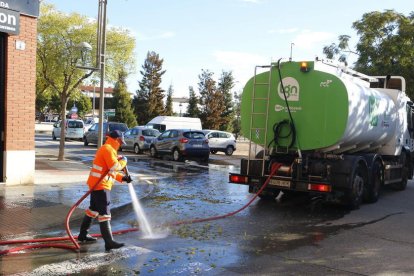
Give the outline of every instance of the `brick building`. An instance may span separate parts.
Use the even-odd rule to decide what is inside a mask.
[[[39,0],[0,0],[0,7],[0,183],[11,184],[28,184],[34,182],[35,160],[34,128],[35,112],[36,54],[37,28],[37,18],[39,14]]]

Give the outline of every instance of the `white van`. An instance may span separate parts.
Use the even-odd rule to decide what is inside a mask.
[[[183,129],[202,130],[201,122],[199,118],[184,117],[168,116],[157,116],[147,123],[146,126],[147,127],[159,130],[160,132],[164,132],[165,130],[172,129]]]
[[[84,133],[84,123],[82,120],[76,119],[66,119],[65,134],[65,138],[70,139],[76,139],[82,141]],[[60,137],[62,122],[60,119],[58,122],[53,125],[52,137],[53,141]]]

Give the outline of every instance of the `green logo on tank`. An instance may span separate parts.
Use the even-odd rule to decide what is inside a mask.
[[[373,126],[377,126],[378,124],[378,117],[379,119],[378,109],[380,101],[380,99],[373,96],[370,96],[369,99],[369,117],[370,125]]]

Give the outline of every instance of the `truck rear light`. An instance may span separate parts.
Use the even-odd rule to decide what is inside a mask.
[[[326,184],[308,184],[308,190],[322,192],[331,192],[331,186]]]
[[[247,176],[235,175],[230,175],[230,182],[237,183],[248,183],[248,178]]]
[[[189,140],[186,138],[182,138],[178,141],[181,143],[187,143]]]
[[[141,135],[139,138],[140,141],[145,141],[145,137]]]

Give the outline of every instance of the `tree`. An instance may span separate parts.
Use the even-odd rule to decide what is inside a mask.
[[[79,91],[75,94],[72,95],[74,96],[70,98],[68,102],[67,109],[69,110],[72,108],[71,107],[75,106],[78,108],[78,112],[76,113],[80,116],[78,117],[83,117],[89,112],[92,110],[92,104],[90,100],[91,99]]]
[[[324,46],[323,51],[327,58],[332,59],[339,55],[338,61],[343,62],[347,63],[347,57],[349,53],[352,53],[357,54],[349,49],[349,42],[350,36],[348,35],[340,35],[338,38],[339,43],[338,44],[332,43],[332,44],[328,46]]]
[[[200,117],[200,110],[198,106],[199,100],[195,93],[194,89],[191,85],[189,88],[189,100],[185,116],[189,117],[198,118]]]
[[[162,76],[166,71],[162,69],[163,59],[160,59],[158,54],[152,51],[147,53],[147,56],[140,72],[143,77],[139,84],[139,88],[134,99],[134,108],[140,124],[145,124],[154,117],[164,114],[164,107],[163,100],[165,91],[160,87]]]
[[[77,68],[76,66],[81,63],[81,54],[78,45],[82,42],[87,42],[95,47],[96,41],[96,23],[92,22],[85,16],[80,15],[76,13],[69,14],[65,14],[55,10],[54,6],[42,3],[41,7],[41,11],[38,22],[37,57],[37,77],[46,83],[51,92],[58,95],[60,99],[60,107],[61,117],[65,124],[66,109],[68,101],[78,88],[80,84],[94,73],[93,71],[85,71]],[[131,61],[133,57],[133,51],[135,46],[135,42],[129,31],[118,28],[108,28],[107,33],[107,48],[105,57],[108,69],[105,77],[106,81],[111,82],[115,79],[114,72],[122,68],[127,71],[132,69],[134,65]],[[64,160],[64,147],[65,135],[64,128],[61,130],[58,160]]]
[[[233,89],[235,85],[234,78],[231,71],[227,72],[223,71],[218,83],[218,92],[222,94],[224,99],[223,106],[224,104],[224,111],[222,115],[223,119],[223,123],[220,127],[220,130],[227,131],[231,131],[231,123],[234,117],[234,104],[233,102],[231,90]]]
[[[236,92],[234,92],[234,106],[235,116],[233,119],[232,123],[233,135],[234,133],[236,140],[240,134],[241,130],[240,114],[241,104],[241,93],[239,94]]]
[[[412,73],[412,63],[414,59],[414,48],[412,44],[414,40],[414,11],[408,16],[398,13],[393,10],[387,10],[383,12],[374,11],[364,14],[360,20],[354,22],[352,26],[357,32],[359,36],[355,53],[359,54],[356,63],[355,61],[354,69],[368,75],[398,75],[402,76],[406,79],[407,87],[407,93],[410,98],[414,98],[414,76]],[[343,53],[342,48],[348,47],[340,42],[337,47],[333,46],[330,48],[325,45],[327,57],[334,57],[339,54]],[[343,39],[343,43],[348,41]],[[348,36],[339,36],[343,38]]]
[[[172,116],[173,114],[173,104],[172,97],[174,90],[172,85],[170,85],[168,90],[167,93],[166,103],[165,108],[165,113],[163,113],[167,116]]]
[[[119,74],[118,80],[115,85],[114,88],[113,100],[116,104],[115,111],[115,116],[114,120],[120,122],[124,122],[129,128],[136,126],[137,122],[132,107],[131,94],[127,91],[127,87],[126,80],[127,75],[125,71],[120,71]]]
[[[223,94],[218,91],[216,85],[216,81],[213,80],[213,73],[207,70],[202,70],[202,72],[199,76],[199,82],[198,84],[200,96],[201,111],[200,118],[203,124],[203,128],[208,129],[219,129],[225,122],[222,115],[225,110],[224,102],[224,98]]]

